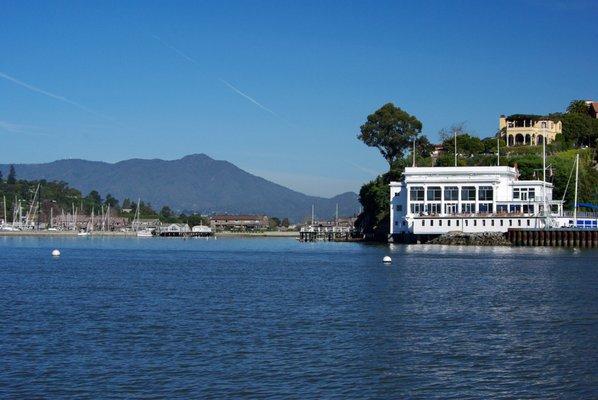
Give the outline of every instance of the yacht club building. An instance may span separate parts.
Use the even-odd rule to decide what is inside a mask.
[[[518,169],[506,166],[471,167],[413,167],[405,169],[403,181],[390,183],[391,209],[390,217],[392,238],[396,241],[411,241],[418,235],[437,235],[454,231],[471,233],[480,232],[506,232],[510,228],[544,228],[549,224],[554,227],[556,219],[563,215],[563,202],[552,199],[553,184],[539,180],[518,180]]]

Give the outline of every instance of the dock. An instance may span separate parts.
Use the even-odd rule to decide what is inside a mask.
[[[509,229],[506,234],[508,240],[515,246],[536,246],[559,247],[575,247],[594,248],[598,247],[598,230],[594,229],[550,229],[546,230],[540,229]]]

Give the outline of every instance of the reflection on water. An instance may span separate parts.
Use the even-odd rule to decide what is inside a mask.
[[[165,397],[172,398],[227,397],[528,398],[597,398],[594,374],[598,367],[595,345],[598,341],[598,251],[542,248],[487,248],[414,245],[365,245],[346,243],[300,243],[287,239],[229,239],[207,240],[92,238],[2,238],[0,244],[0,397],[18,398],[47,397]],[[62,249],[60,259],[49,257],[52,248]],[[392,265],[381,264],[383,255],[392,255]]]

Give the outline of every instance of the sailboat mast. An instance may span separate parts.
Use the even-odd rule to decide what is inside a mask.
[[[579,154],[576,154],[576,169],[575,184],[574,205],[574,227],[577,227],[577,212],[578,192],[578,184],[579,164]]]
[[[546,131],[545,124],[544,122],[542,142],[543,146],[543,179],[542,183],[543,211],[545,217],[544,224],[544,229],[548,228],[547,223],[548,219],[547,218],[548,215],[546,197]]]
[[[497,166],[500,166],[500,134],[497,139]]]
[[[456,168],[457,164],[457,131],[455,128],[454,133],[454,165]]]

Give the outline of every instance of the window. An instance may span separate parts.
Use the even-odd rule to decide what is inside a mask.
[[[456,214],[458,211],[458,204],[456,203],[445,203],[445,213],[448,214]]]
[[[492,201],[493,199],[493,190],[492,186],[480,186],[478,192],[478,199],[482,201]]]
[[[465,222],[465,226],[468,226],[468,220],[463,221]]]
[[[509,226],[510,226],[514,225],[512,224],[512,220],[509,220]]]
[[[493,204],[491,203],[479,203],[479,210],[477,210],[481,213],[492,213],[493,208]]]
[[[448,186],[444,188],[444,197],[445,201],[458,201],[459,199],[459,191],[458,187],[454,186]]]
[[[528,218],[527,223],[528,228],[530,225],[530,221]]]
[[[448,226],[451,226],[451,220],[448,220],[447,223]]]
[[[427,190],[427,200],[430,201],[440,201],[442,192],[440,187],[433,186],[435,187],[428,187]]]
[[[462,203],[462,213],[475,213],[475,203]]]
[[[458,220],[456,220],[456,226],[460,226],[460,221]]]
[[[491,220],[491,226],[495,226],[495,221],[493,220]]]
[[[524,201],[531,200],[535,199],[535,188],[529,188],[523,187],[525,188],[514,188],[513,191],[513,199],[516,200],[520,200]]]
[[[476,226],[477,226],[477,220],[473,220],[473,225]]]
[[[509,210],[510,213],[520,213],[521,211],[521,205],[510,205]]]
[[[430,220],[430,226],[434,226],[434,220]]]
[[[440,220],[439,221],[439,226],[442,226],[442,222],[444,221]]]
[[[461,197],[462,201],[475,201],[476,197],[476,191],[475,187],[471,186],[463,186],[461,190]]]
[[[425,220],[422,220],[422,224],[420,225],[425,226]]]
[[[424,210],[424,205],[420,203],[414,203],[416,204],[411,204],[411,213],[415,214],[419,214],[423,212]]]
[[[486,226],[486,220],[482,220],[482,225],[485,226]]]
[[[505,213],[509,210],[508,209],[507,205],[497,205],[497,212],[500,213]]]
[[[402,205],[396,205],[396,211],[401,212],[402,210]]]
[[[521,226],[521,221],[519,218],[518,222],[518,226]]]
[[[410,190],[410,200],[413,201],[424,201],[424,188],[422,187],[417,186],[415,187],[411,187]]]
[[[441,203],[429,203],[426,208],[429,214],[440,214],[441,212]]]
[[[500,225],[501,227],[505,224],[502,223],[505,221],[501,220],[500,221]]]
[[[395,221],[394,225],[397,226],[398,226],[398,221]]]

